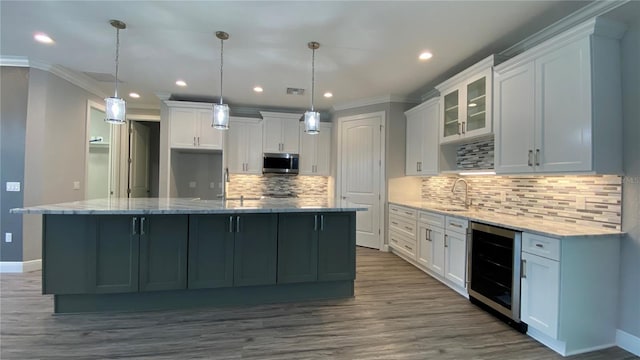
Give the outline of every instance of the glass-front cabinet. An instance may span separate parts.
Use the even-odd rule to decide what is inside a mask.
[[[492,74],[493,56],[459,74],[437,87],[441,94],[443,109],[441,121],[440,144],[454,142],[489,134],[492,132],[491,98],[492,88]]]

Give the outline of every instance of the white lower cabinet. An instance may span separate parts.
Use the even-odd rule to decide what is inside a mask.
[[[388,227],[389,231],[388,236],[389,241],[388,245],[397,253],[399,253],[402,257],[410,259],[415,262],[416,258],[417,247],[416,240],[416,211],[412,209],[396,205],[389,205],[389,222]]]
[[[617,315],[616,303],[618,291],[620,240],[617,235],[606,236],[566,237],[559,239],[523,232],[522,239],[521,306],[521,320],[528,325],[528,335],[564,356],[582,353],[616,345]]]
[[[466,266],[467,258],[466,235],[454,232],[447,232],[445,235],[445,241],[444,245],[445,251],[445,278],[460,288],[466,288]]]
[[[521,303],[521,320],[545,334],[553,338],[557,338],[558,330],[558,310],[559,283],[560,265],[559,261],[548,259],[544,257],[523,252],[522,257]]]

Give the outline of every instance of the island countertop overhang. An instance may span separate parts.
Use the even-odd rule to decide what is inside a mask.
[[[11,209],[10,213],[23,214],[49,214],[72,215],[141,215],[164,214],[225,214],[258,213],[316,212],[336,212],[367,211],[365,207],[349,206],[341,206],[331,199],[323,198],[290,198],[282,199],[268,198],[257,200],[207,200],[196,198],[116,198],[108,199],[97,199],[42,205]]]

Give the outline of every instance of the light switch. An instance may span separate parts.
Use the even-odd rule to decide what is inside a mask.
[[[11,192],[19,192],[20,190],[20,182],[7,182],[6,185],[6,191]]]
[[[73,184],[73,190],[79,190],[80,188],[80,181],[74,181]]]
[[[196,188],[196,181],[190,181],[189,183],[189,187],[192,188]]]
[[[210,185],[210,189],[214,189],[215,187],[215,182],[210,182],[209,187]]]
[[[5,234],[5,242],[7,243],[11,243],[12,241],[12,233],[8,233],[10,232],[6,233]]]

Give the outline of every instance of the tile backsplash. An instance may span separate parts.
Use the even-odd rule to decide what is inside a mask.
[[[469,182],[469,197],[472,201],[472,207],[479,210],[514,215],[615,229],[621,230],[621,209],[622,177],[614,175],[603,175],[591,176],[574,175],[570,176],[469,176],[463,177]],[[459,182],[453,194],[452,187],[456,176],[423,177],[421,187],[422,201],[439,203],[449,205],[463,205],[465,185]]]
[[[246,197],[258,197],[267,194],[284,194],[293,193],[301,197],[327,197],[328,193],[328,177],[322,176],[311,176],[271,175],[267,176],[259,175],[230,174],[230,181],[227,185],[227,197],[238,197],[242,195]]]
[[[471,170],[494,169],[494,139],[493,138],[479,140],[474,142],[461,144],[456,149],[456,161],[457,169],[462,170],[473,169]]]

